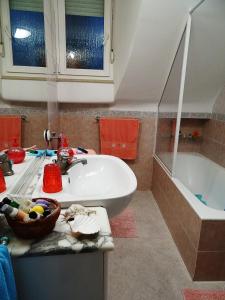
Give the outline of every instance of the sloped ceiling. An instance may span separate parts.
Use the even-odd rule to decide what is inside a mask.
[[[121,100],[140,102],[145,101],[153,103],[159,102],[170,68],[186,23],[189,9],[197,4],[200,0],[122,0],[115,0],[115,25],[114,40],[116,52],[115,69],[115,97],[116,101]]]

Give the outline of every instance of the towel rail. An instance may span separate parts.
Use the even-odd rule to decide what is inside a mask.
[[[125,119],[129,119],[127,118],[131,119],[129,118],[135,119],[141,121],[141,118],[138,118],[134,116],[123,116],[125,117],[118,116],[118,119],[124,118]],[[95,117],[96,122],[99,122],[102,117],[98,116]],[[115,117],[113,116],[108,116],[111,117]],[[105,116],[104,117],[105,119]]]
[[[21,115],[21,119],[24,121],[27,121],[27,116],[25,115]]]

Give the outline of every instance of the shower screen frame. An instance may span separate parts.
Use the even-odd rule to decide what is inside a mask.
[[[175,132],[174,145],[172,157],[172,167],[170,171],[169,168],[168,168],[161,158],[157,155],[156,150],[157,136],[158,132],[156,134],[155,151],[154,155],[156,158],[163,166],[169,174],[173,177],[175,177],[175,169],[176,163],[179,138],[180,125],[182,113],[183,101],[185,83],[187,66],[188,54],[190,38],[191,28],[191,13],[195,10],[191,10],[188,16],[188,17],[184,32],[185,36],[183,55],[181,70],[181,75],[179,89],[178,106],[176,120],[176,128]],[[163,97],[163,93],[162,96],[158,105],[158,108],[157,113],[158,111],[157,120],[157,132],[158,130],[159,114],[159,108]],[[170,72],[168,76],[166,84],[167,84],[171,71]],[[174,68],[172,64],[171,69]],[[179,44],[178,48],[179,50],[180,42]],[[182,35],[181,40],[183,36],[184,35]]]

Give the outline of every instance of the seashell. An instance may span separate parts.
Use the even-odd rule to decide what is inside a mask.
[[[80,214],[79,215],[83,214],[84,215],[88,215],[92,213],[96,213],[95,211],[78,204],[72,204],[65,212],[66,217],[68,215],[73,215],[78,214],[76,215]]]
[[[92,234],[98,233],[100,230],[100,226],[97,220],[96,215],[90,214],[92,215],[76,215],[74,219],[74,221],[70,222],[71,229],[73,233],[78,233],[87,235]]]

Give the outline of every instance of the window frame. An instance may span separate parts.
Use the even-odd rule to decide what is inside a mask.
[[[66,39],[65,6],[65,0],[58,0],[58,8],[59,16],[58,21],[59,21],[58,25],[59,31],[59,45],[62,45],[59,48],[59,64],[60,68],[59,73],[65,75],[72,75],[95,76],[110,76],[110,50],[111,52],[110,37],[111,4],[111,0],[104,0],[104,38],[105,42],[104,43],[103,66],[103,70],[83,69],[74,69],[66,67]]]
[[[40,74],[47,74],[48,72],[48,62],[47,51],[48,47],[51,47],[51,45],[48,45],[49,35],[47,26],[46,21],[46,9],[49,13],[49,6],[46,0],[43,0],[44,16],[45,38],[45,51],[46,67],[21,66],[19,66],[13,65],[13,52],[11,38],[10,12],[9,4],[9,0],[1,0],[2,22],[3,40],[5,56],[3,58],[3,72],[8,74],[7,75],[11,73]]]
[[[4,51],[5,55],[3,58],[3,75],[8,76],[13,76],[17,75],[20,77],[28,76],[29,77],[43,78],[50,74],[56,74],[60,79],[67,78],[81,79],[84,78],[90,80],[105,78],[108,79],[112,76],[112,65],[110,61],[111,45],[111,10],[112,0],[104,0],[104,35],[105,37],[103,70],[83,69],[71,69],[66,67],[66,34],[65,11],[65,0],[43,0],[44,8],[45,45],[46,67],[18,66],[13,65],[13,54],[11,38],[10,13],[9,4],[9,0],[1,0],[2,36],[3,34]],[[54,35],[51,30],[54,23],[56,29]]]

